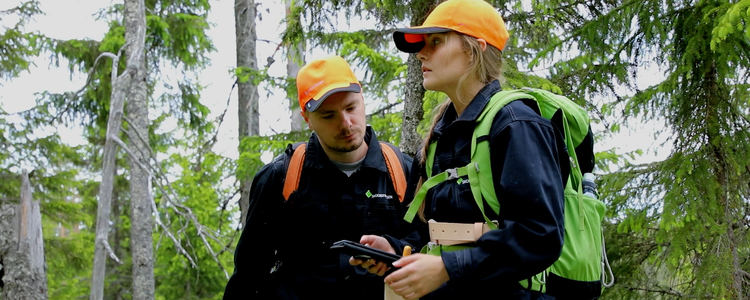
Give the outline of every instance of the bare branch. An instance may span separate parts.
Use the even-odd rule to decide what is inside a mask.
[[[0,198],[0,202],[9,202],[16,203],[20,202],[20,198],[8,197],[2,197],[4,198]]]
[[[368,117],[381,114],[390,109],[394,107],[399,104],[403,103],[403,101],[398,101],[394,103],[390,103],[384,107],[377,110],[368,115]]]
[[[119,264],[123,264],[115,254],[108,243],[106,239],[101,240],[110,257],[111,258]]]
[[[107,57],[111,58],[114,62],[119,62],[119,55],[120,54],[116,55],[110,52],[103,52],[96,58],[94,63],[92,67],[90,69],[87,75],[87,80],[84,85],[78,90],[72,93],[72,96],[76,96],[85,90],[86,87],[90,84],[93,79],[93,74],[98,63],[101,58]]]
[[[118,144],[138,165],[139,167],[149,174],[149,176],[152,176],[152,174],[147,166],[143,165],[142,162],[135,160],[135,155],[119,137],[115,136],[111,136],[112,140]]]
[[[184,234],[190,223],[196,228],[197,234],[201,239],[216,262],[224,273],[227,279],[229,278],[228,273],[218,258],[212,247],[206,238],[207,237],[224,247],[224,243],[220,239],[219,233],[209,228],[202,225],[190,208],[183,205],[173,199],[177,193],[172,188],[167,178],[160,169],[150,164],[145,165],[141,162],[137,160],[136,164],[148,174],[150,178],[154,178],[155,173],[160,180],[149,180],[149,186],[152,182],[156,182],[165,200],[165,206],[168,202],[174,212],[181,216],[186,221],[180,229],[175,232],[178,234]],[[198,268],[193,258],[181,244],[177,237],[173,234],[168,225],[161,221],[161,217],[153,197],[151,197],[152,207],[155,217],[156,222],[164,232],[173,242],[178,252],[186,256],[193,267]],[[123,141],[116,137],[111,137],[131,158],[135,158],[134,154]],[[123,130],[129,139],[144,139],[143,135],[137,131],[127,130]],[[157,167],[159,164],[149,147],[145,156],[149,157],[154,163]],[[185,240],[189,248],[194,249],[189,239]],[[161,179],[167,182],[166,187],[162,184]],[[152,188],[150,185],[149,192]],[[226,249],[222,249],[222,253]]]
[[[224,118],[227,112],[230,105],[231,99],[231,95],[238,83],[235,79],[235,81],[230,88],[230,92],[227,99],[226,106],[223,112],[219,115],[217,125],[213,137],[207,142],[202,146],[201,151],[203,154],[213,147],[218,140],[218,136],[222,123],[223,125]]]
[[[74,92],[66,92],[65,94],[67,98],[71,100],[75,98],[87,88],[93,80],[95,70],[98,63],[101,59],[107,57],[112,59],[112,65],[111,80],[112,86],[115,86],[117,78],[118,68],[119,61],[123,50],[129,45],[126,42],[118,51],[117,55],[110,52],[106,52],[100,53],[95,60],[92,66],[89,70],[87,74],[87,79],[84,85],[78,90]],[[64,113],[70,109],[70,105],[67,105],[64,109],[57,114],[53,120],[57,120],[61,118]]]
[[[189,260],[191,264],[194,268],[198,269],[198,266],[186,250],[182,246],[181,244],[170,231],[161,220],[155,201],[153,197],[151,197],[152,201],[151,200],[152,209],[154,213],[156,222],[163,230],[162,232],[166,234],[173,242],[177,251],[181,253]],[[151,181],[149,179],[149,184]]]

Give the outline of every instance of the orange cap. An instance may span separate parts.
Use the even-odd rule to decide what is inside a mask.
[[[302,112],[307,111],[314,112],[322,103],[326,98],[335,93],[340,92],[350,92],[361,93],[361,86],[355,75],[346,61],[341,56],[330,56],[325,58],[312,61],[300,69],[297,75],[296,81],[297,85],[299,102]]]
[[[496,9],[483,0],[449,0],[438,5],[428,16],[421,26],[398,29],[392,34],[395,44],[399,50],[409,53],[418,53],[424,46],[424,34],[456,31],[477,38],[483,39],[502,51],[509,37],[504,21]]]

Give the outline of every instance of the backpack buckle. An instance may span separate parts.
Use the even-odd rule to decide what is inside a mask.
[[[430,241],[429,243],[428,241],[427,248],[427,252],[430,252],[431,251],[438,246],[438,244],[434,242]]]
[[[447,179],[445,180],[454,180],[459,178],[457,169],[455,168],[451,168],[453,169],[448,169],[445,171],[447,175]]]

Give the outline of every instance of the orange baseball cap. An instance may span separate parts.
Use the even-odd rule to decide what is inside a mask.
[[[429,15],[421,26],[398,29],[393,33],[393,39],[397,48],[403,52],[412,53],[418,53],[424,46],[424,34],[454,31],[485,40],[489,44],[494,46],[502,51],[509,37],[504,21],[496,9],[483,0],[449,0],[438,5]]]
[[[301,68],[298,72],[296,80],[297,85],[299,102],[302,112],[307,111],[315,112],[326,98],[335,93],[340,92],[350,92],[361,93],[361,86],[355,75],[346,61],[341,56],[330,56],[325,58],[312,61]]]

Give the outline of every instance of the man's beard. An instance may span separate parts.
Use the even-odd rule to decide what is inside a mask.
[[[357,140],[353,143],[349,143],[345,145],[341,146],[333,145],[326,145],[329,149],[338,152],[342,153],[346,153],[354,151],[360,148],[364,141],[364,137],[363,136]],[[357,131],[351,131],[353,132],[348,132],[340,135],[340,137],[346,137]]]

